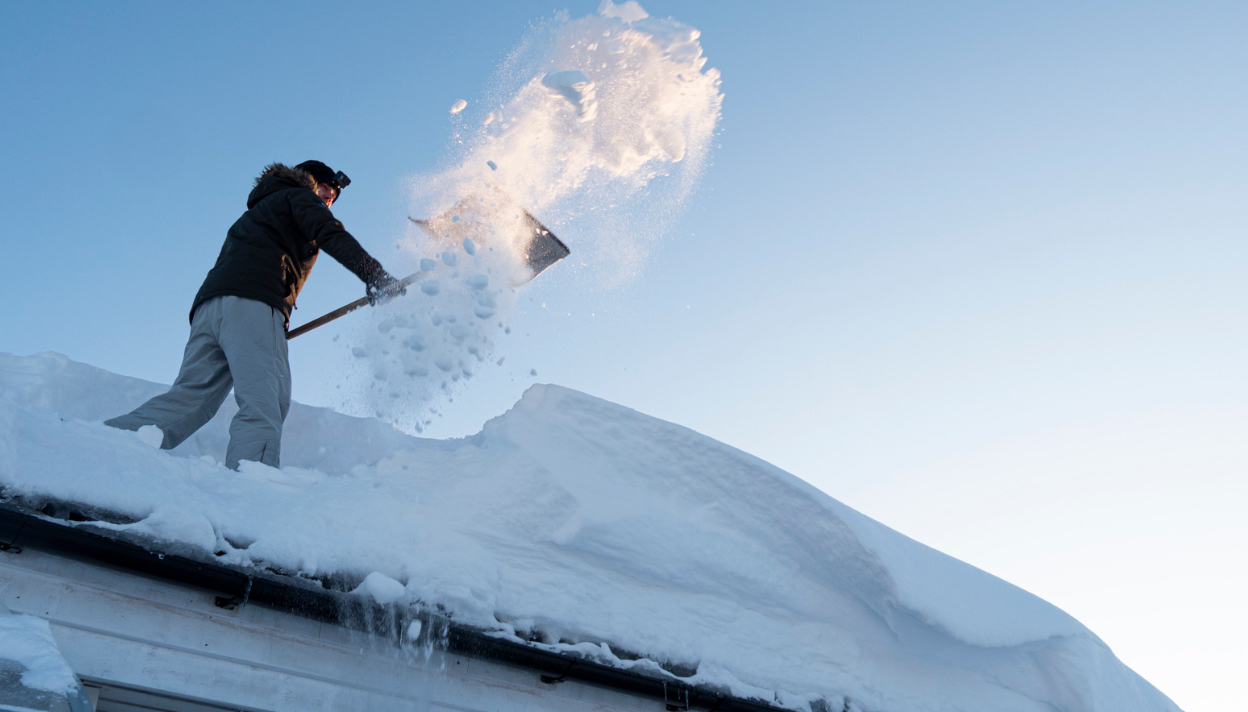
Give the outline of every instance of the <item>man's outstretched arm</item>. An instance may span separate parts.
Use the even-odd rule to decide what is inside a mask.
[[[376,259],[372,257],[332,214],[315,194],[307,193],[292,198],[292,210],[297,223],[302,231],[319,247],[361,279],[366,284],[366,295],[371,305],[382,304],[407,291],[401,282],[388,273]]]

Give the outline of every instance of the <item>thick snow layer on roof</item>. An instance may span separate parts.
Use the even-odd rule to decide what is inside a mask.
[[[128,410],[164,388],[46,354],[32,357],[0,356],[0,485],[8,495],[60,498],[128,515],[138,522],[114,526],[232,562],[272,565],[309,574],[341,573],[362,581],[358,591],[382,600],[444,606],[459,621],[549,643],[621,667],[678,670],[692,683],[713,685],[801,710],[822,697],[839,710],[846,696],[860,709],[887,712],[930,710],[1028,711],[1177,710],[1167,698],[1117,660],[1105,644],[1068,614],[1017,587],[902,536],[763,461],[679,426],[555,385],[539,385],[473,437],[446,441],[412,438],[382,423],[295,404],[287,422],[281,470],[247,462],[237,473],[221,466],[230,406],[194,438],[170,453],[154,449],[136,434],[107,428],[99,421]]]

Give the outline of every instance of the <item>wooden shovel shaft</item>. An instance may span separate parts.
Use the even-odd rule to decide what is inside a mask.
[[[302,325],[287,332],[287,341],[305,333],[337,319],[355,310],[368,304],[368,300],[365,296]],[[399,281],[406,287],[423,278],[427,273],[419,271]]]

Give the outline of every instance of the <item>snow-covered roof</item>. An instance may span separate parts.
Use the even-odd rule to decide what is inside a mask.
[[[906,538],[771,465],[685,428],[559,386],[536,385],[510,410],[470,438],[442,441],[410,437],[382,423],[295,404],[286,427],[282,470],[246,462],[239,473],[220,465],[231,408],[175,452],[156,451],[138,435],[105,427],[99,421],[125,411],[164,388],[49,355],[0,358],[0,487],[8,495],[76,502],[114,514],[112,527],[232,564],[272,567],[309,576],[346,575],[379,602],[443,609],[455,620],[519,642],[530,640],[624,669],[678,672],[686,681],[798,709],[848,698],[866,710],[1176,710],[1167,698],[1117,660],[1101,640],[1061,610],[1013,585]]]

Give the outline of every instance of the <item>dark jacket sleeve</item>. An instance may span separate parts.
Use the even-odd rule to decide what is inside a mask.
[[[333,215],[321,200],[312,191],[300,190],[291,195],[292,213],[299,228],[310,241],[343,265],[368,285],[375,284],[386,272],[379,262],[370,255]]]

